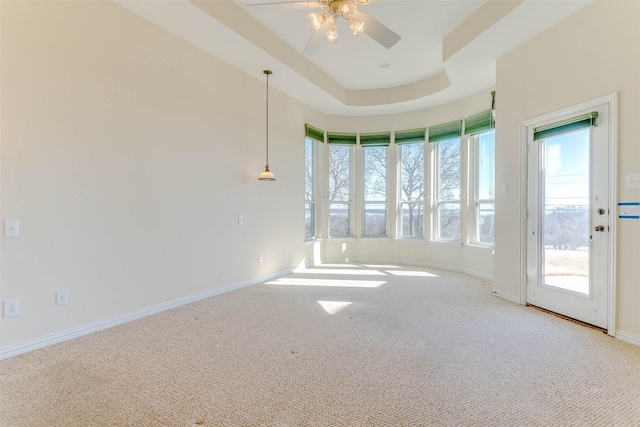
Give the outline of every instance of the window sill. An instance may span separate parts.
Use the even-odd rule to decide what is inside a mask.
[[[395,239],[399,242],[413,244],[424,244],[426,241],[426,239],[419,237],[414,238],[408,237],[404,237]]]
[[[448,246],[456,246],[460,247],[463,246],[462,242],[456,241],[433,240],[432,240],[428,243],[439,245]]]
[[[464,246],[469,247],[473,249],[480,250],[492,251],[494,250],[494,246],[490,245],[485,245],[474,243],[469,243],[464,245]]]

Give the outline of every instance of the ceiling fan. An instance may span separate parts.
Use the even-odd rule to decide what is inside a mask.
[[[317,1],[286,1],[248,4],[245,6],[257,6],[287,4],[306,3],[306,9],[320,9],[320,11],[307,14],[307,23],[313,32],[302,54],[312,55],[318,52],[322,43],[332,46],[336,46],[338,35],[337,20],[342,19],[346,20],[352,32],[356,37],[364,32],[388,50],[402,38],[390,29],[369,15],[359,10],[358,6],[368,5],[372,0],[319,0]]]

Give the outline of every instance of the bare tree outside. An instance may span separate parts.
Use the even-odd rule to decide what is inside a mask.
[[[461,186],[461,155],[460,138],[454,139],[442,140],[437,143],[437,169],[438,173],[437,198],[437,235],[439,239],[448,240],[460,240],[460,208]]]
[[[401,237],[423,237],[423,227],[424,217],[423,213],[424,195],[424,142],[405,144],[399,146],[400,167],[401,211]]]
[[[314,186],[314,143],[312,139],[307,138],[305,145],[305,239],[308,240],[315,238],[315,209]]]
[[[386,177],[387,161],[387,146],[363,147],[364,157],[364,214],[363,235],[368,236],[382,236],[386,235],[386,191],[387,181]]]
[[[307,137],[305,147],[305,200],[309,201],[314,200],[313,189],[313,185],[314,179],[313,175],[314,169],[314,158],[313,141]]]
[[[329,217],[329,237],[346,237],[351,235],[350,224],[350,196],[351,186],[350,179],[351,157],[352,150],[350,146],[338,145],[330,145],[329,148]]]

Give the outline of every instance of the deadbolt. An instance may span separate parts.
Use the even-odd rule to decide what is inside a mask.
[[[594,231],[601,232],[605,231],[604,230],[604,226],[600,225],[594,227]]]
[[[603,208],[599,208],[597,211],[599,215],[603,215],[605,214],[605,210]]]

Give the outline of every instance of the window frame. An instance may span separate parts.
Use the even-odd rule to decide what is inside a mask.
[[[481,246],[493,247],[495,243],[495,204],[496,196],[495,173],[495,129],[492,128],[487,130],[471,135],[472,154],[473,158],[472,175],[473,188],[472,203],[473,212],[472,229],[473,231],[469,239],[471,243]],[[480,198],[480,174],[481,170],[480,165],[481,157],[480,148],[480,141],[481,137],[490,133],[493,144],[492,178],[493,184],[493,198]],[[480,205],[492,204],[494,213],[493,234],[493,241],[483,241],[480,236],[480,228],[481,224],[480,211]]]
[[[328,144],[328,165],[327,163],[329,173],[327,175],[328,190],[327,197],[327,237],[330,239],[348,239],[354,237],[354,220],[353,209],[354,173],[354,166],[355,158],[354,145],[350,144],[340,144],[335,143],[331,144]],[[348,170],[349,178],[348,200],[344,201],[335,201],[331,199],[330,183],[331,175],[331,150],[338,147],[345,147],[348,151],[349,155]],[[331,219],[332,205],[340,205],[342,204],[348,206],[347,219],[348,232],[344,235],[332,235],[331,231]]]
[[[426,182],[425,178],[426,176],[425,172],[427,166],[425,152],[426,140],[407,143],[397,144],[398,183],[396,192],[398,200],[398,208],[397,235],[399,239],[419,240],[425,238],[425,217],[427,194]],[[422,191],[417,199],[405,200],[402,187],[403,173],[402,163],[403,161],[403,147],[408,147],[420,144],[422,145]],[[416,234],[409,236],[404,236],[403,207],[406,205],[414,205],[416,204],[422,205],[420,210],[422,216],[421,225],[418,229]]]
[[[463,206],[462,204],[464,196],[463,167],[464,152],[461,135],[456,137],[451,137],[431,142],[434,152],[432,180],[433,182],[432,198],[433,202],[432,209],[433,223],[432,236],[432,240],[438,242],[443,242],[458,243],[462,242],[463,231],[462,229],[464,224],[463,217]],[[459,164],[459,197],[456,199],[440,199],[440,192],[441,148],[442,144],[451,141],[457,141],[458,146]],[[452,205],[457,205],[459,214],[458,237],[453,239],[442,237],[440,207],[447,204]]]
[[[389,177],[389,153],[388,146],[383,146],[373,145],[369,146],[365,145],[360,145],[362,152],[362,163],[361,184],[362,213],[361,236],[365,238],[385,238],[389,236],[388,217],[388,207],[389,193],[388,189]],[[384,149],[385,161],[385,172],[384,181],[385,195],[384,200],[368,200],[366,197],[366,164],[367,158],[366,153],[368,149],[380,149],[380,148]],[[367,205],[384,205],[384,232],[381,234],[366,234],[366,219]]]
[[[321,144],[312,138],[305,137],[305,242],[313,241],[317,239],[317,210],[318,204],[317,205],[318,192],[317,190],[318,186],[318,144]],[[307,144],[311,142],[311,193],[310,191],[311,199],[307,199],[308,194],[306,190],[307,180]],[[311,236],[307,236],[307,226],[306,215],[307,205],[311,205]]]

